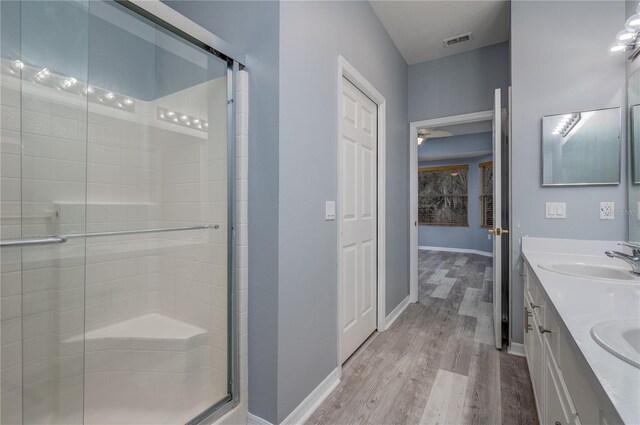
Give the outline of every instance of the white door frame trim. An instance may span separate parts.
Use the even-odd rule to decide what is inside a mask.
[[[341,287],[342,265],[340,252],[341,240],[341,233],[340,216],[342,191],[340,186],[342,159],[340,145],[342,138],[342,104],[343,76],[351,82],[377,105],[377,256],[377,331],[386,331],[385,291],[386,261],[385,219],[386,159],[386,98],[340,54],[338,58],[337,83],[337,132],[338,136],[336,141],[337,151],[337,197],[336,202],[338,261],[338,271],[337,288],[338,296],[337,351],[336,356],[340,373],[342,369],[341,352],[341,324],[342,304]]]
[[[493,119],[493,110],[487,110],[478,112],[411,122],[410,125],[410,137],[409,141],[410,151],[410,220],[409,224],[410,244],[410,302],[414,303],[418,301],[418,223],[418,197],[417,193],[418,181],[418,160],[417,129],[423,127],[433,127],[485,121]]]

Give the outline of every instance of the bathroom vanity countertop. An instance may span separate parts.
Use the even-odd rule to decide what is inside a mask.
[[[566,329],[570,344],[578,356],[582,356],[585,362],[580,362],[588,377],[602,388],[612,406],[626,425],[640,424],[640,369],[620,359],[603,348],[590,335],[591,327],[600,322],[613,319],[632,319],[640,322],[640,279],[629,281],[618,281],[578,277],[564,275],[541,268],[539,264],[580,263],[589,265],[610,266],[629,269],[628,264],[621,260],[609,258],[603,253],[608,250],[623,251],[623,247],[618,246],[616,241],[590,241],[523,237],[522,242],[523,257],[537,277]]]

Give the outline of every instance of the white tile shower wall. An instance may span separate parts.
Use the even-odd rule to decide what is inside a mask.
[[[235,414],[236,423],[246,423],[248,408],[247,399],[248,391],[248,271],[248,199],[236,198],[235,204],[236,218],[236,245],[238,249],[235,265],[236,277],[235,283],[236,287],[238,304],[237,313],[238,329],[239,379],[240,403]],[[236,127],[236,187],[243,186],[246,194],[248,185],[248,131],[249,103],[248,99],[249,93],[248,72],[240,71],[237,75],[237,91],[236,120],[242,124]]]
[[[210,376],[215,396],[220,397],[227,392],[227,247],[226,243],[227,219],[227,130],[227,81],[224,77],[170,95],[155,101],[158,106],[169,106],[187,114],[195,116],[206,116],[209,123],[208,141],[188,135],[173,138],[170,143],[162,143],[158,153],[158,202],[161,227],[166,227],[207,224],[220,226],[216,229],[199,231],[162,234],[164,240],[191,244],[173,252],[165,252],[159,257],[158,280],[158,299],[162,313],[205,328],[210,334],[211,362],[201,371],[203,375]]]
[[[20,81],[20,76],[12,73],[3,67],[2,82],[2,179],[2,238],[27,238],[59,233],[59,228],[51,218],[54,199],[81,200],[85,198],[84,169],[86,116],[83,112],[83,101],[77,97],[58,93],[27,81]],[[83,242],[79,241],[64,246],[34,247],[28,249],[4,248],[2,252],[3,308],[2,319],[2,350],[9,355],[2,359],[3,378],[2,391],[2,423],[51,421],[58,402],[56,394],[67,391],[67,384],[58,378],[67,374],[71,368],[60,361],[59,350],[60,317],[56,302],[59,289],[79,282],[62,282],[61,268],[83,263],[77,256],[78,248]],[[3,282],[7,280],[13,283],[6,288]]]
[[[166,418],[207,407],[227,393],[227,332],[226,171],[226,78],[221,78],[160,98],[147,105],[150,118],[158,106],[195,116],[207,116],[209,128],[207,133],[165,123],[156,123],[147,130],[149,153],[152,177],[143,183],[150,183],[149,197],[134,198],[136,205],[124,198],[108,205],[106,228],[114,222],[146,221],[146,226],[163,228],[202,224],[216,224],[220,228],[156,234],[147,237],[133,236],[108,239],[116,249],[105,254],[106,241],[89,240],[87,252],[87,328],[95,329],[144,314],[155,313],[206,329],[206,338],[199,338],[197,346],[187,351],[170,350],[171,339],[141,341],[129,338],[134,347],[123,351],[108,347],[87,352],[87,400],[85,405],[90,423],[98,423],[102,411],[116,405],[132,419],[135,411],[145,413],[145,405],[163,405],[171,411],[164,410]],[[126,387],[127,381],[148,382],[135,397],[128,397],[121,391],[104,387],[105,374]],[[89,202],[88,209],[94,208],[104,216],[104,212],[96,202]],[[137,421],[156,421],[153,416],[146,414]],[[93,219],[89,209],[87,217],[89,223],[101,222]],[[119,180],[108,182],[115,189]],[[176,370],[184,361],[188,367]],[[147,366],[136,360],[146,358]],[[176,391],[186,397],[174,395]],[[135,253],[145,253],[143,258]]]
[[[2,282],[0,286],[1,313],[0,322],[1,347],[0,358],[0,372],[2,376],[0,387],[1,400],[0,411],[0,423],[22,423],[22,351],[21,336],[22,332],[21,305],[20,299],[22,274],[20,266],[22,260],[20,251],[3,248],[0,253],[0,278]],[[21,194],[20,186],[21,164],[20,130],[21,126],[19,80],[3,67],[0,76],[0,173],[2,183],[0,189],[0,238],[5,239],[19,238],[21,230],[20,208]]]

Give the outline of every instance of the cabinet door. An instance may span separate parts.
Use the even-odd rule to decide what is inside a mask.
[[[528,293],[525,290],[524,299],[524,306],[523,310],[524,318],[524,327],[523,331],[524,337],[524,348],[525,354],[529,368],[529,372],[533,380],[535,354],[533,344],[533,340],[537,331],[534,327],[533,315],[529,306],[531,299]]]
[[[525,295],[525,303],[523,312],[524,316],[524,346],[525,354],[527,358],[529,363],[531,363],[533,353],[532,350],[532,335],[534,331],[532,326],[533,320],[528,305],[528,296]]]
[[[538,330],[538,323],[534,314],[530,319],[532,324],[533,330],[529,332],[531,340],[531,351],[532,355],[531,364],[531,377],[533,384],[534,393],[538,406],[539,417],[543,417],[545,408],[544,396],[545,392],[544,383],[545,373],[544,350],[544,342],[541,335]]]
[[[544,425],[568,425],[572,423],[572,418],[567,415],[563,407],[560,393],[561,389],[559,383],[557,382],[553,372],[551,362],[545,362],[544,366],[545,394],[545,411],[543,414],[545,419],[543,422]]]
[[[598,400],[589,381],[584,375],[580,367],[576,362],[575,354],[572,352],[566,339],[563,337],[559,345],[559,349],[560,357],[559,361],[563,376],[575,407],[582,423],[586,425],[598,424],[600,420],[600,410]]]

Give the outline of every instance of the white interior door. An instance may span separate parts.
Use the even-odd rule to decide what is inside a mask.
[[[341,302],[341,358],[343,363],[376,329],[377,245],[377,105],[343,76],[342,107],[342,135],[339,147],[340,151],[339,190],[340,249],[339,259]]]
[[[493,318],[495,337],[495,344],[497,348],[502,348],[502,314],[501,310],[502,302],[501,298],[502,290],[502,214],[502,148],[503,128],[501,105],[501,89],[495,89],[493,125],[493,199],[494,203],[493,210],[493,228],[492,230],[494,242],[493,247]]]

